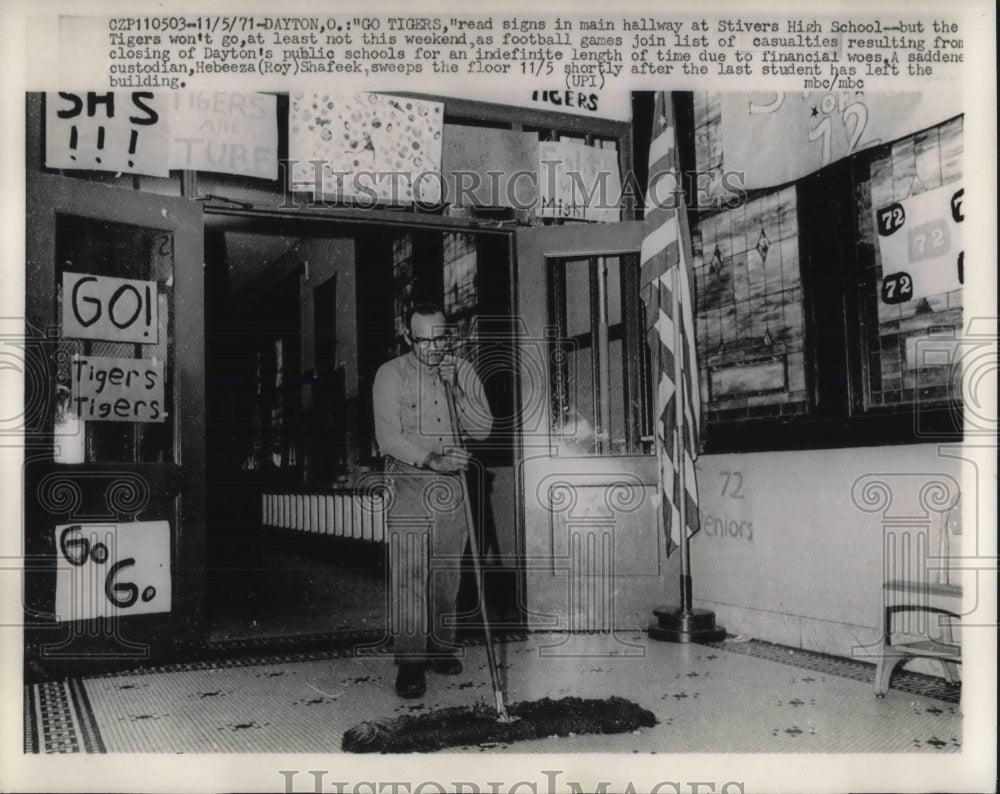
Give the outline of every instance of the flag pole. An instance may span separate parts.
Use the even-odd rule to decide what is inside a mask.
[[[657,622],[646,630],[651,639],[681,643],[722,641],[726,635],[725,628],[716,624],[714,611],[693,607],[693,589],[687,516],[687,447],[685,424],[687,397],[685,393],[684,352],[687,343],[683,331],[684,320],[681,291],[683,287],[681,269],[687,266],[686,258],[689,254],[689,238],[686,233],[686,201],[682,200],[676,208],[679,257],[673,268],[671,310],[673,323],[674,381],[676,390],[674,420],[673,466],[676,473],[679,546],[680,550],[680,607],[673,609],[654,609]],[[663,492],[661,496],[661,505],[665,505],[674,495]],[[680,163],[674,152],[676,173],[680,175]],[[697,370],[696,359],[688,363]],[[683,192],[682,181],[678,180],[679,189]],[[689,375],[694,378],[698,377],[695,371]],[[659,487],[664,488],[662,475]],[[676,124],[676,115],[671,114]]]
[[[682,369],[684,339],[681,330],[682,322],[680,300],[681,279],[679,272],[684,263],[680,262],[674,267],[672,295],[672,315],[674,319],[674,375],[678,393],[676,403],[674,431],[675,435],[674,454],[680,496],[678,500],[681,572],[680,577],[681,604],[680,609],[682,613],[689,613],[693,606],[693,594],[687,521],[685,434],[685,380]],[[682,212],[684,208],[679,208],[677,212]]]
[[[674,322],[674,370],[677,393],[674,428],[673,462],[677,479],[679,496],[677,500],[680,560],[680,606],[674,609],[663,608],[653,610],[658,621],[646,630],[651,639],[682,643],[701,643],[722,641],[726,635],[724,627],[716,625],[714,611],[693,607],[693,578],[691,572],[690,543],[687,525],[687,509],[685,437],[685,380],[682,376],[683,346],[680,295],[681,284],[680,269],[683,263],[674,266],[672,306]],[[662,505],[673,495],[663,494]]]

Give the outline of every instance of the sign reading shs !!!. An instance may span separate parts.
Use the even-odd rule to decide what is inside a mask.
[[[46,167],[60,169],[76,169],[145,174],[168,177],[169,131],[162,95],[156,96],[150,91],[126,92],[46,93]]]
[[[166,418],[163,362],[156,359],[140,359],[85,356],[74,356],[71,367],[72,375],[72,402],[76,413],[84,421],[163,422]]]
[[[168,521],[148,521],[102,524],[64,524],[55,527],[55,545],[58,550],[55,608],[57,619],[62,622],[100,618],[167,612],[171,610],[170,551],[170,530]]]
[[[874,213],[878,233],[883,276],[880,290],[881,300],[887,304],[898,304],[960,289],[964,280],[964,255],[961,231],[964,214],[963,203],[964,189],[953,183],[876,209]]]
[[[63,337],[149,344],[158,343],[158,319],[157,286],[156,281],[144,281],[66,272],[63,274],[62,333]]]

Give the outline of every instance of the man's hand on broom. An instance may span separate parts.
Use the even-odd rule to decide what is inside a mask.
[[[467,450],[457,447],[447,450],[442,454],[435,453],[431,453],[428,457],[425,463],[426,467],[432,470],[444,473],[451,473],[468,470],[470,463],[471,455]]]
[[[452,388],[457,388],[458,373],[457,360],[453,355],[445,355],[438,364],[437,371],[438,375],[443,383]]]

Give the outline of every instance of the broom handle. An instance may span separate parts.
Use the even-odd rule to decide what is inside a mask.
[[[498,716],[502,722],[509,722],[510,718],[505,706],[492,639],[492,634],[488,619],[484,594],[484,585],[478,544],[469,495],[469,490],[465,471],[459,471],[459,477],[467,527],[469,543],[477,589],[478,604],[483,623],[487,658]],[[459,440],[460,428],[452,385],[446,382],[444,385],[454,439]]]

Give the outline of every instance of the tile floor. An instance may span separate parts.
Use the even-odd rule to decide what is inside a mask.
[[[454,748],[456,752],[527,753],[860,753],[954,753],[962,748],[962,724],[955,688],[892,689],[884,699],[875,698],[867,665],[761,643],[730,640],[711,646],[658,643],[638,633],[617,636],[531,634],[496,645],[509,702],[569,696],[601,698],[616,694],[634,701],[655,713],[658,725],[629,734],[555,737],[499,746]],[[465,673],[452,678],[428,674],[429,691],[421,701],[401,701],[391,690],[395,671],[391,658],[317,652],[193,664],[44,684],[28,689],[29,721],[37,727],[26,738],[27,752],[284,753],[338,753],[343,732],[361,721],[386,719],[439,707],[493,701],[483,645],[465,646]]]

